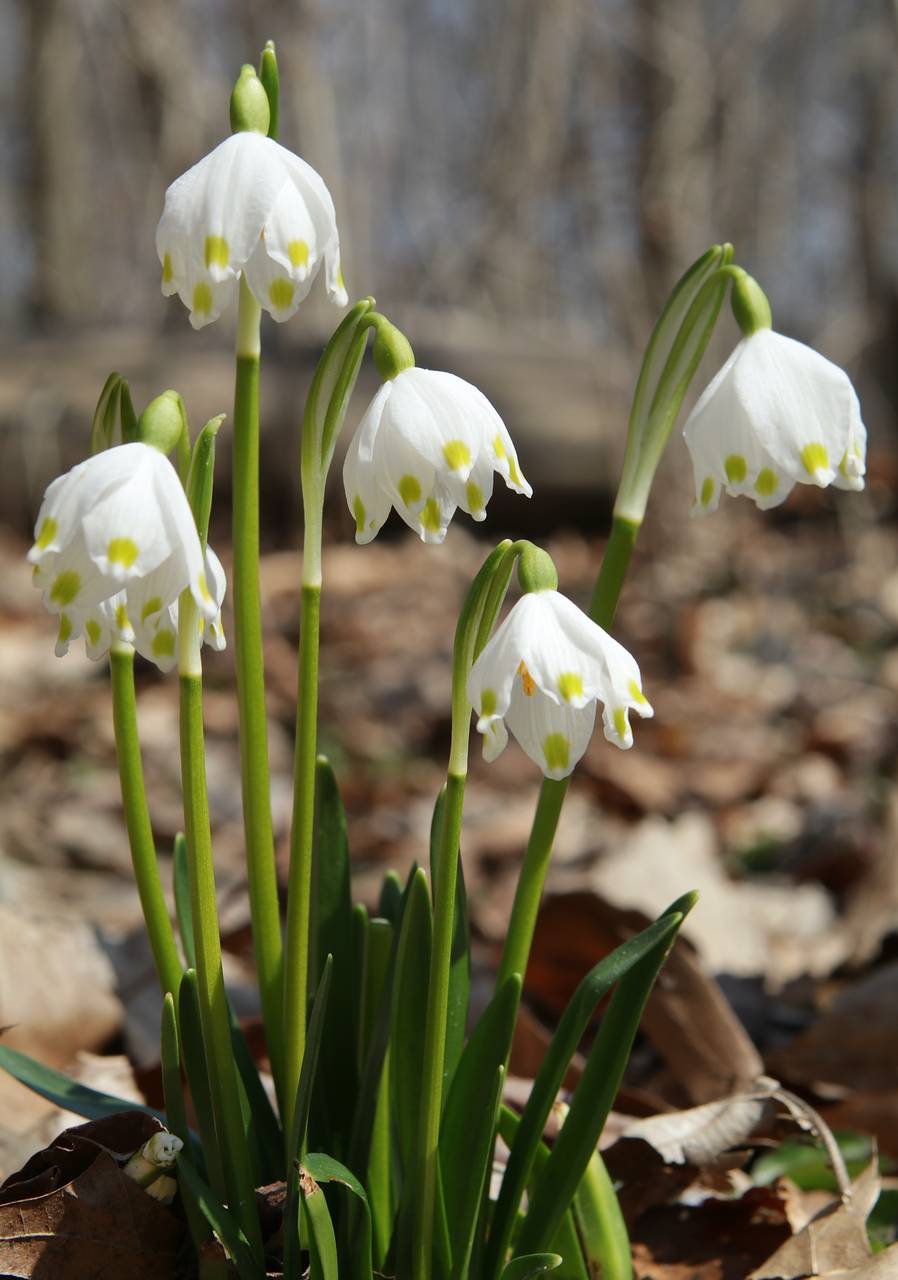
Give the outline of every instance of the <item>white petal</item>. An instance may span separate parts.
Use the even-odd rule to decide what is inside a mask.
[[[305,203],[316,229],[316,236],[320,250],[325,260],[326,286],[329,297],[340,307],[346,306],[348,299],[344,284],[341,265],[339,236],[333,202],[329,190],[320,175],[307,163],[292,153],[283,149],[284,153],[284,162],[293,183]]]
[[[156,237],[157,252],[164,267],[167,253],[173,269],[189,272],[191,263],[204,265],[212,282],[221,283],[239,273],[259,239],[267,217],[288,176],[279,144],[255,132],[239,132],[229,137],[169,187]]]
[[[209,619],[203,630],[203,642],[215,650],[220,651],[226,649],[226,640],[222,623],[221,608],[226,592],[226,576],[220,560],[210,545],[206,545],[204,558],[207,584],[218,611],[214,618]]]
[[[849,438],[845,455],[840,462],[834,485],[841,489],[858,491],[863,489],[866,470],[867,431],[861,417],[860,405],[856,394],[853,391],[849,431]]]
[[[478,522],[485,520],[487,513],[487,506],[492,494],[494,470],[489,455],[485,453],[479,457],[465,482],[450,476],[444,478],[444,483],[458,506]]]
[[[391,499],[378,482],[374,453],[376,438],[381,424],[384,407],[392,392],[394,383],[389,381],[383,384],[370,403],[351,440],[344,461],[343,474],[344,488],[349,509],[356,522],[356,543],[363,544],[371,542],[389,515]]]
[[[508,735],[504,720],[500,718],[492,719],[482,730],[478,722],[478,730],[483,736],[482,748],[484,759],[489,763],[496,759],[505,749],[508,739]]]
[[[115,580],[102,574],[90,557],[80,529],[61,553],[55,556],[46,573],[42,564],[36,583],[43,588],[43,605],[52,613],[59,613],[65,610],[76,610],[83,611],[93,608],[101,601],[116,593],[119,587]]]
[[[760,444],[779,467],[797,481],[825,486],[832,482],[848,446],[854,392],[846,373],[804,344],[770,330],[761,330],[744,340],[742,356],[736,368],[736,391],[753,425]]]
[[[474,386],[451,374],[412,367],[401,372],[394,380],[394,390],[386,413],[390,429],[401,436],[421,454],[438,473],[451,475],[463,484],[467,480],[475,462],[490,444],[488,402]]]
[[[28,553],[28,559],[33,563],[40,562],[46,554],[58,552],[70,539],[81,520],[115,487],[128,479],[138,467],[149,446],[135,443],[116,447],[102,452],[73,467],[70,471],[54,480],[47,489],[35,526],[35,544]],[[48,521],[52,521],[52,530],[48,528]]]
[[[494,467],[512,490],[529,498],[533,492],[532,487],[522,473],[515,448],[508,431],[498,413],[489,405],[494,420],[495,432],[491,444]]]
[[[294,314],[310,291],[319,262],[315,264],[315,270],[295,278],[280,260],[269,255],[266,240],[261,240],[246,265],[245,270],[247,283],[262,308],[278,322],[286,321]]]
[[[530,696],[525,693],[520,682],[516,682],[506,718],[508,726],[526,753],[542,770],[547,777],[557,780],[569,775],[585,751],[592,734],[595,720],[596,705],[594,701],[581,708],[557,704],[538,689]]]
[[[83,520],[82,526],[88,551],[101,573],[121,583],[148,575],[170,556],[174,548],[165,523],[161,518],[155,482],[155,460],[148,457],[131,478],[111,491]],[[174,474],[173,467],[153,449],[160,462]]]

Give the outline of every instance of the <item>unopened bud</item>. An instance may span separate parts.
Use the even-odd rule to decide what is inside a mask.
[[[230,97],[230,121],[232,133],[243,132],[257,132],[267,136],[271,116],[268,95],[252,64],[244,64]]]

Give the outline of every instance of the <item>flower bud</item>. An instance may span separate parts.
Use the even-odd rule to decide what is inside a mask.
[[[415,366],[415,357],[409,342],[399,329],[385,319],[380,319],[376,326],[373,348],[373,359],[383,381],[389,381],[405,370]]]
[[[557,591],[558,583],[557,571],[550,555],[542,549],[528,542],[522,551],[517,566],[519,583],[525,593],[547,590]]]
[[[138,440],[142,443],[153,446],[166,456],[177,446],[182,437],[187,438],[187,426],[186,413],[181,396],[173,390],[166,390],[147,405],[139,417],[137,429]]]
[[[770,329],[772,325],[772,316],[768,299],[756,281],[746,273],[740,272],[733,281],[731,296],[731,304],[734,316],[744,336],[748,337],[761,329]]]
[[[244,64],[230,98],[230,121],[232,133],[253,132],[267,135],[269,129],[271,116],[268,95],[252,64]]]

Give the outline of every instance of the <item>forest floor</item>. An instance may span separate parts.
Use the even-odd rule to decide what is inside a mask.
[[[512,1065],[520,1089],[532,1075],[552,1027],[579,977],[640,922],[691,888],[701,895],[651,1005],[605,1140],[610,1167],[623,1186],[637,1275],[648,1280],[742,1280],[745,1276],[898,1275],[896,1255],[869,1252],[863,1218],[874,1203],[871,1231],[878,1249],[894,1240],[898,1212],[898,911],[898,537],[884,498],[875,489],[862,497],[797,492],[784,512],[762,518],[749,504],[729,502],[717,517],[688,523],[665,503],[644,532],[613,630],[639,662],[656,717],[635,723],[635,747],[623,754],[596,734],[575,777],[559,833],[526,987],[526,1010]],[[60,661],[16,539],[0,540],[0,922],[1,1024],[15,1024],[4,1041],[125,1097],[151,1089],[159,1011],[121,819],[106,674],[77,651]],[[486,549],[457,524],[442,548],[424,547],[409,536],[327,551],[322,622],[321,747],[334,763],[347,810],[357,898],[374,907],[384,871],[425,860],[429,825],[448,750],[450,653],[457,606]],[[462,848],[475,942],[475,1000],[487,999],[539,786],[539,774],[514,743],[489,767],[474,742]],[[244,880],[232,652],[209,656],[206,708],[209,785],[229,984],[241,1015],[255,1015]],[[298,552],[267,553],[262,566],[275,829],[282,884],[286,873],[296,668]],[[182,824],[177,756],[177,682],[146,668],[140,674],[140,722],[154,825],[166,878],[172,841]],[[5,1078],[0,1083],[0,1175],[10,1174],[72,1119]],[[565,592],[583,602],[595,576],[602,543],[572,531],[549,541]],[[833,1199],[834,1182],[812,1137],[824,1132],[807,1106],[844,1139],[858,1188],[821,1220],[813,1216]],[[650,1115],[663,1118],[621,1139],[623,1132]],[[681,1112],[715,1102],[714,1112]]]

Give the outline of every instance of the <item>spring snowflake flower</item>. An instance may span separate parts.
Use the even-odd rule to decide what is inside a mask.
[[[156,235],[157,252],[162,266],[162,291],[167,297],[177,292],[189,310],[192,327],[200,328],[216,319],[234,297],[241,272],[258,302],[278,322],[291,317],[307,294],[323,262],[328,296],[341,308],[348,302],[340,265],[339,238],[333,201],[323,180],[313,168],[271,138],[254,131],[240,131],[229,137],[169,187]]]
[[[593,732],[597,701],[602,701],[605,738],[626,750],[634,741],[627,715],[631,709],[644,718],[654,714],[642,691],[639,667],[629,652],[555,589],[529,592],[520,599],[473,664],[468,681],[468,696],[478,716],[477,729],[482,734],[485,759],[496,759],[507,743],[507,724],[522,747],[548,778],[559,779],[569,775],[583,754]]]
[[[858,398],[846,373],[812,349],[765,326],[743,338],[700,398],[685,424],[684,434],[692,459],[696,490],[695,513],[715,511],[722,491],[752,498],[761,510],[782,503],[797,482],[857,490],[864,488],[866,438]]]
[[[426,542],[441,543],[457,507],[479,521],[484,519],[496,471],[515,492],[531,497],[533,490],[521,473],[513,444],[502,419],[486,397],[473,385],[452,374],[421,369],[413,365],[384,383],[372,400],[349,445],[344,465],[344,484],[347,501],[356,522],[356,541],[362,545],[374,539],[393,506],[408,526]]]
[[[173,466],[156,448],[140,443],[129,443],[106,450],[84,461],[49,486],[36,522],[34,544],[28,554],[46,609],[59,616],[58,654],[66,653],[70,641],[83,632],[91,656],[101,656],[113,638],[136,644],[158,665],[174,662],[174,639],[159,639],[183,589],[189,589],[211,630],[220,626],[220,600],[223,595],[223,572],[213,552],[204,557],[187,498]]]

